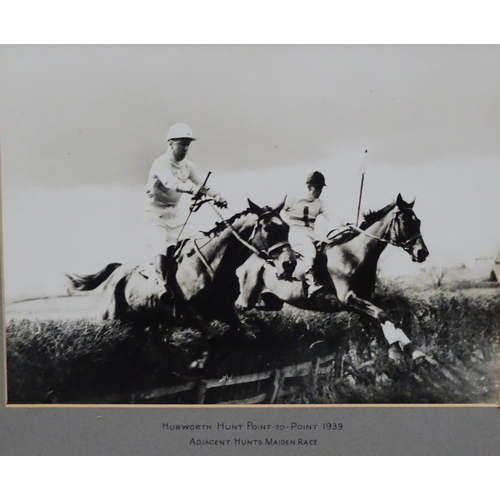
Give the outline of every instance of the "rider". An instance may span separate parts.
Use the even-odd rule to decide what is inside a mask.
[[[217,191],[204,185],[205,178],[194,163],[185,159],[192,141],[196,140],[193,135],[192,129],[185,123],[176,123],[170,127],[167,136],[167,149],[165,153],[154,161],[150,170],[146,191],[147,197],[146,222],[147,234],[154,258],[154,263],[160,298],[167,298],[170,294],[168,283],[168,271],[174,248],[188,214],[179,211],[179,204],[183,192],[200,197],[205,195],[212,196],[219,207],[227,207],[227,202]]]
[[[285,204],[284,211],[290,228],[289,237],[289,241],[293,249],[302,255],[305,267],[305,271],[304,278],[308,286],[308,294],[309,298],[323,287],[318,282],[314,272],[313,265],[316,253],[314,228],[316,219],[320,214],[329,222],[331,222],[331,216],[329,211],[323,200],[320,197],[323,189],[326,185],[324,175],[318,171],[314,171],[309,174],[306,179],[307,191],[304,195],[296,197],[287,197]]]

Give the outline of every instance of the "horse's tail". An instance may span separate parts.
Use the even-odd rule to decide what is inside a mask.
[[[123,264],[118,263],[110,263],[105,268],[94,274],[81,276],[77,275],[66,275],[69,281],[68,292],[84,291],[93,290],[106,281],[115,270]]]

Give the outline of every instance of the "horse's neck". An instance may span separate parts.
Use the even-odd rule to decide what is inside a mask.
[[[223,258],[231,254],[236,255],[243,246],[241,242],[234,236],[233,229],[242,239],[247,240],[250,238],[252,227],[257,217],[253,214],[247,214],[237,219],[231,223],[232,229],[228,227],[215,236],[205,245],[203,245],[202,252],[214,271],[218,268]],[[234,264],[235,270],[239,265],[239,261],[244,261],[246,257],[245,255]]]
[[[390,238],[389,232],[393,215],[392,211],[380,220],[374,223],[365,230],[365,234],[361,233],[360,237],[363,239],[366,245],[366,253],[372,255],[378,253],[378,257],[386,247]]]
[[[392,210],[379,221],[375,222],[364,230],[365,231],[343,245],[346,249],[357,257],[355,260],[360,266],[369,262],[376,264],[381,254],[387,246],[389,238],[389,232],[393,214]]]

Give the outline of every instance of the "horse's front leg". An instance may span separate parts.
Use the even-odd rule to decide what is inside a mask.
[[[375,319],[380,323],[384,336],[389,344],[389,356],[393,359],[399,359],[402,351],[410,356],[413,361],[426,356],[425,354],[414,346],[402,329],[396,327],[385,311],[384,311],[367,300],[359,298],[353,291],[347,290],[342,294],[342,287],[337,287],[337,291],[341,290],[339,298],[349,309],[356,311],[369,316]]]
[[[160,322],[155,322],[142,328],[145,334],[145,352],[149,360],[153,363],[165,363],[168,352],[169,345],[171,334],[169,327],[165,324]]]
[[[264,268],[262,260],[258,257],[254,255],[247,259],[243,265],[238,268],[236,272],[239,284],[239,295],[235,303],[235,306],[243,310],[253,309],[257,303],[264,286],[262,275],[263,277]]]
[[[201,356],[198,360],[193,361],[190,365],[190,369],[197,369],[201,370],[204,369],[208,360],[209,352],[209,342],[214,338],[218,336],[218,333],[216,329],[212,327],[210,323],[191,307],[187,305],[183,312],[185,319],[194,327],[202,333],[203,343],[203,348]]]
[[[229,325],[231,337],[237,340],[255,340],[256,336],[244,326],[234,307],[230,304],[228,304],[227,308],[224,312],[224,316],[223,321]]]

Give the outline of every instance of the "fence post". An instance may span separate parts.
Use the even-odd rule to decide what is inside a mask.
[[[342,377],[343,372],[344,356],[344,341],[342,341],[339,345],[337,351],[335,355],[334,368],[334,377],[338,379]]]
[[[318,375],[320,360],[320,359],[317,355],[312,363],[312,389],[313,395],[315,395],[317,391]]]
[[[275,397],[275,401],[277,401],[281,394],[282,389],[284,384],[284,381],[286,377],[286,375],[285,371],[281,371],[278,383],[278,389]]]
[[[195,392],[194,402],[197,404],[203,404],[205,399],[205,397],[207,390],[207,381],[202,379],[203,380],[200,380],[196,387]]]
[[[272,374],[270,378],[270,386],[267,392],[266,396],[265,403],[269,404],[273,403],[276,399],[284,379],[284,374],[282,375],[281,370],[275,370]]]

